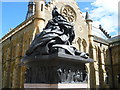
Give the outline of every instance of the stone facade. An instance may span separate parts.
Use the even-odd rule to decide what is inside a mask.
[[[73,2],[59,2],[54,0],[47,4],[46,5],[44,0],[42,0],[38,2],[35,2],[36,6],[36,11],[35,15],[32,16],[23,22],[11,31],[4,36],[1,40],[2,48],[2,68],[3,66],[2,73],[2,87],[5,88],[22,88],[24,87],[25,75],[26,67],[21,66],[21,58],[25,55],[25,51],[28,49],[31,42],[34,38],[37,33],[41,32],[41,31],[44,27],[48,21],[48,20],[52,18],[51,13],[54,6],[57,6],[58,10],[62,14],[71,22],[73,22],[74,26],[75,34],[76,35],[75,39],[73,43],[74,46],[81,51],[83,51],[89,53],[91,58],[95,59],[94,63],[86,64],[86,66],[88,73],[88,88],[103,88],[112,87],[113,82],[114,81],[115,82],[115,87],[119,87],[120,85],[118,83],[118,78],[115,76],[119,77],[119,73],[120,74],[117,70],[118,67],[115,65],[118,65],[119,61],[117,61],[119,57],[118,53],[120,48],[120,46],[115,46],[113,47],[111,53],[114,66],[113,64],[112,68],[113,67],[114,74],[113,72],[112,75],[115,74],[114,80],[113,80],[112,80],[112,76],[108,75],[109,71],[111,71],[111,67],[108,66],[111,65],[110,57],[109,53],[110,43],[103,39],[93,35],[92,31],[93,29],[92,24],[92,20],[86,20],[82,15],[82,13],[79,8],[77,4],[74,0],[69,0]],[[109,80],[107,83],[106,80],[109,76]],[[106,69],[107,66],[110,69]],[[118,52],[115,51],[118,50]]]
[[[111,84],[109,85],[115,88],[120,88],[120,71],[119,73],[120,69],[120,57],[119,59],[120,55],[120,35],[117,36],[113,38],[109,39],[110,43],[109,49],[108,49],[107,53],[108,53],[110,57],[107,57],[106,64],[106,70],[108,78],[108,81],[107,79],[108,83],[109,84]]]

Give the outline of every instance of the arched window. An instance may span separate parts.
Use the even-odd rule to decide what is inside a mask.
[[[98,49],[96,45],[95,47],[95,53],[96,51],[95,56],[96,54],[95,58],[98,62]]]
[[[101,64],[101,49],[98,45],[98,63],[100,64]],[[100,63],[99,63],[99,62],[100,62]]]
[[[79,50],[81,51],[81,40],[82,39],[78,38],[77,42],[79,46]]]
[[[43,4],[41,4],[41,11],[43,11]]]
[[[106,64],[106,51],[107,51],[104,47],[103,51],[104,61]]]
[[[83,47],[83,51],[86,52],[87,44],[85,39],[83,39],[82,42]]]

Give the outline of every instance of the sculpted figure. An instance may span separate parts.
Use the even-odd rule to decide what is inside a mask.
[[[58,71],[57,69],[58,75],[60,79],[61,83],[64,82],[66,82],[67,78],[67,73],[65,69],[62,71],[62,69],[58,69]]]
[[[74,76],[74,80],[75,82],[79,82],[80,80],[80,74],[79,70],[77,70]]]
[[[67,82],[71,83],[74,82],[74,77],[75,73],[70,70],[68,70]]]
[[[69,22],[68,22],[66,18],[65,18],[58,12],[56,7],[55,7],[52,12],[52,19],[48,21],[47,25],[46,26],[41,33],[37,34],[30,47],[27,51],[26,54],[27,56],[32,55],[48,55],[52,53],[59,52],[61,51],[66,54],[75,55],[73,56],[77,55],[87,59],[88,58],[88,54],[78,51],[75,47],[71,46],[73,39],[74,41],[75,35],[73,25]]]

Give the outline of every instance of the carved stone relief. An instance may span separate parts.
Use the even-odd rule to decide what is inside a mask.
[[[60,68],[57,70],[60,81],[58,82],[63,83],[72,83],[83,82],[87,82],[87,74],[86,70],[78,70],[80,69],[76,70],[74,70],[68,69],[70,70],[63,69],[63,70]]]
[[[68,5],[64,6],[61,10],[61,14],[70,22],[74,22],[76,19],[76,14],[72,7],[71,7]]]

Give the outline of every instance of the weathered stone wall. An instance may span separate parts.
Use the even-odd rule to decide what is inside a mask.
[[[108,45],[106,45],[103,43],[101,43],[94,41],[94,60],[95,60],[94,64],[96,77],[96,87],[105,88],[109,87],[108,86],[106,82],[106,77],[107,79],[106,75],[107,77],[106,68],[106,63],[107,65],[106,60],[108,59],[106,59],[108,47]]]
[[[24,80],[23,79],[24,75],[23,68],[20,64],[22,56],[24,56],[25,52],[29,47],[30,43],[32,39],[33,29],[33,22],[30,23],[23,28],[21,29],[16,33],[8,38],[2,42],[2,46],[3,56],[2,61],[3,59],[3,87],[5,88],[9,88],[7,87],[12,88],[10,87],[14,88],[18,88],[23,87]],[[21,25],[20,27],[22,27]]]
[[[111,67],[109,66],[110,71],[109,69],[109,75],[112,75],[113,73],[113,78],[112,76],[110,77],[114,79],[112,79],[113,81],[115,89],[116,88],[120,88],[120,57],[119,59],[120,55],[120,45],[116,45],[111,47],[111,51],[112,57],[111,55],[112,59],[112,66]],[[113,68],[113,72],[111,72],[112,70],[111,69]],[[110,59],[109,62],[111,62]],[[118,43],[119,43],[119,42],[118,41]]]

